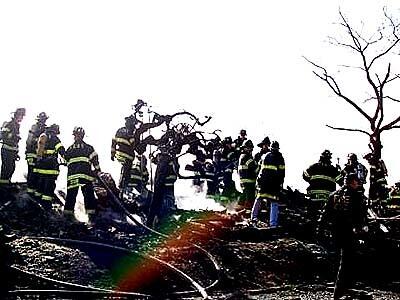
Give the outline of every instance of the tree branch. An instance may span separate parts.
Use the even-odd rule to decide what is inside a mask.
[[[390,82],[400,78],[400,75],[399,74],[395,74],[394,77],[391,78],[387,80],[387,83],[391,83]]]
[[[342,94],[340,89],[335,79],[331,76],[330,76],[325,68],[313,62],[307,58],[303,56],[306,61],[307,61],[315,67],[321,70],[322,70],[323,74],[322,75],[316,72],[317,71],[312,72],[319,78],[328,84],[328,85],[334,93],[338,96],[343,99],[352,106],[362,115],[369,121],[371,122],[371,117],[353,101],[346,96]]]
[[[382,132],[386,130],[390,130],[392,128],[397,128],[397,125],[396,125],[400,120],[400,116],[398,117],[391,122],[381,127],[380,132]]]
[[[354,132],[360,132],[365,134],[369,136],[371,135],[369,133],[365,131],[360,129],[356,129],[344,128],[331,126],[326,124],[327,127],[335,130],[347,131]]]

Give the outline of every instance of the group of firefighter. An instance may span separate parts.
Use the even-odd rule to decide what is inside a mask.
[[[259,214],[263,203],[270,203],[269,229],[278,227],[278,218],[281,194],[285,176],[285,161],[280,151],[279,143],[266,137],[258,144],[259,150],[253,157],[254,144],[247,137],[246,130],[241,130],[239,136],[233,141],[231,137],[221,138],[214,132],[216,137],[203,142],[191,130],[195,127],[183,123],[178,126],[171,126],[172,116],[155,114],[151,122],[145,123],[139,119],[140,109],[145,103],[139,99],[135,107],[135,113],[125,118],[125,126],[118,129],[111,142],[111,160],[121,163],[121,176],[118,187],[109,174],[101,172],[97,153],[93,147],[84,141],[86,131],[81,127],[75,127],[73,131],[74,141],[66,150],[58,137],[60,133],[58,124],[47,125],[48,115],[44,112],[39,113],[28,134],[25,155],[28,166],[27,181],[27,193],[45,209],[51,209],[60,165],[67,165],[67,192],[63,212],[65,217],[73,219],[77,194],[80,187],[84,198],[85,208],[90,220],[95,218],[100,203],[106,203],[110,193],[129,204],[129,196],[145,212],[147,225],[154,226],[159,219],[176,209],[174,185],[180,175],[178,159],[182,154],[183,146],[188,145],[187,153],[194,155],[196,159],[184,169],[193,172],[193,185],[200,191],[205,181],[207,188],[207,196],[223,201],[239,199],[238,205],[251,210],[251,224],[256,227],[267,225],[259,220]],[[338,244],[341,250],[341,261],[335,289],[336,299],[349,284],[349,269],[354,251],[354,237],[367,223],[367,209],[383,203],[390,208],[400,209],[400,183],[396,183],[391,189],[387,187],[387,169],[382,159],[376,159],[372,152],[365,155],[370,170],[368,199],[364,194],[368,170],[358,159],[356,154],[350,153],[344,168],[332,164],[332,153],[328,150],[323,150],[318,161],[303,171],[303,178],[309,185],[307,189],[309,201],[308,210],[315,219],[317,232],[327,223],[334,223]],[[10,181],[15,169],[15,164],[19,159],[20,124],[25,115],[25,108],[18,108],[12,115],[11,121],[5,121],[1,128],[1,157],[0,192],[6,192],[13,187]],[[147,169],[146,148],[154,144],[156,151],[150,153],[149,160],[157,166],[153,180]],[[160,139],[155,139],[149,131],[164,124],[166,129]],[[239,174],[242,193],[238,192],[232,176],[235,170]],[[149,179],[154,188],[148,190]],[[337,185],[343,186],[337,191]]]
[[[259,150],[253,157],[254,144],[247,137],[246,130],[241,130],[239,135],[234,141],[230,136],[222,139],[218,136],[203,144],[189,139],[189,152],[195,156],[195,160],[185,168],[194,173],[193,185],[200,191],[205,181],[207,188],[207,195],[223,201],[240,198],[239,204],[247,208],[251,208],[251,222],[256,225],[260,223],[258,216],[263,202],[270,202],[270,215],[269,226],[274,227],[278,226],[279,198],[282,190],[285,174],[285,161],[279,150],[279,143],[266,137],[258,144]],[[179,144],[177,140],[181,139],[174,130],[168,131],[158,141],[149,135],[143,140],[143,134],[153,128],[169,122],[168,118],[158,115],[152,122],[143,123],[133,114],[125,118],[125,126],[118,129],[112,141],[111,150],[111,160],[117,160],[122,165],[119,186],[119,195],[134,195],[152,221],[158,215],[162,215],[176,208],[174,193],[174,186],[179,174],[178,156],[184,143]],[[32,125],[27,138],[25,155],[28,166],[27,181],[27,192],[46,208],[51,208],[60,165],[64,164],[68,167],[67,192],[64,214],[72,217],[78,191],[81,187],[85,202],[85,207],[89,216],[95,213],[96,207],[95,192],[102,189],[96,187],[96,178],[101,172],[97,154],[92,146],[84,142],[85,132],[81,126],[73,129],[74,143],[66,150],[59,139],[59,126],[55,124],[47,125],[48,116],[44,111],[36,116],[36,123]],[[332,153],[328,150],[323,150],[319,160],[304,171],[303,178],[309,185],[307,192],[310,200],[309,209],[316,216],[325,204],[329,195],[337,189],[337,185],[343,186],[346,174],[354,173],[357,177],[362,191],[367,178],[368,169],[358,161],[356,154],[350,153],[343,169],[332,164]],[[10,186],[10,180],[15,169],[15,162],[19,160],[18,151],[20,123],[25,115],[25,108],[19,108],[14,112],[10,121],[4,123],[1,129],[2,155],[0,186],[5,187]],[[383,160],[374,158],[369,152],[364,157],[370,164],[370,175],[369,204],[390,199],[389,207],[398,207],[400,196],[400,184],[396,183],[391,189],[387,189],[387,171]],[[157,165],[154,180],[154,193],[147,188],[150,178],[145,153],[147,145],[155,145],[159,153],[151,156],[151,162]],[[235,169],[239,175],[242,192],[238,192],[232,176]],[[143,102],[138,102],[137,112],[141,107]]]

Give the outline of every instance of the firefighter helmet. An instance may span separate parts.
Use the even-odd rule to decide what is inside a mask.
[[[82,139],[85,135],[85,132],[83,128],[81,127],[75,127],[73,130],[73,135],[76,136],[80,136]]]
[[[133,115],[129,115],[131,116],[125,117],[125,123],[126,127],[130,127],[131,128],[135,126],[137,122],[137,120],[135,116]]]
[[[270,146],[271,143],[269,138],[268,136],[266,137],[258,144],[256,145],[261,148],[263,145]]]
[[[41,112],[37,115],[36,119],[41,121],[45,121],[49,118],[45,112]]]
[[[15,112],[14,113],[14,117],[19,116],[25,116],[26,112],[26,109],[24,108],[17,108]]]
[[[254,147],[253,142],[250,140],[246,140],[243,145],[243,147],[253,149]]]
[[[224,146],[225,145],[230,144],[232,144],[232,137],[230,136],[226,137],[225,137],[223,141]]]
[[[328,150],[324,150],[321,154],[321,159],[331,159],[332,157],[332,153]]]
[[[355,162],[358,160],[357,155],[354,153],[349,153],[348,156],[348,160]]]
[[[273,141],[271,144],[271,149],[275,150],[279,150],[280,148],[279,143],[277,141]]]

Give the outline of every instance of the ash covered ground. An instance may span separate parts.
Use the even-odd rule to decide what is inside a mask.
[[[193,288],[183,279],[167,267],[140,255],[132,254],[121,263],[118,256],[126,256],[119,250],[95,248],[94,244],[85,247],[49,239],[42,240],[34,237],[48,237],[86,241],[105,244],[133,250],[140,254],[155,257],[174,266],[188,274],[204,287],[210,286],[218,279],[218,283],[206,291],[211,299],[330,299],[336,272],[338,256],[329,238],[316,240],[304,211],[295,208],[283,210],[281,215],[282,227],[276,230],[266,228],[256,229],[248,226],[242,214],[220,212],[178,211],[158,229],[169,237],[167,238],[149,234],[139,227],[126,222],[111,222],[107,220],[98,220],[95,225],[66,221],[58,211],[45,212],[22,191],[1,199],[0,221],[7,236],[6,246],[12,251],[11,256],[6,256],[7,264],[15,269],[9,269],[10,284],[4,297],[8,299],[75,299],[82,296],[75,294],[38,294],[34,292],[21,294],[9,291],[25,289],[72,289],[59,284],[38,279],[28,274],[34,274],[63,282],[109,290],[133,290],[146,295],[152,295],[157,298],[202,299],[196,292],[184,293]],[[354,266],[355,289],[369,292],[369,299],[400,299],[399,228],[398,221],[387,225],[390,230],[390,235],[381,234],[378,230],[363,237]],[[203,252],[193,246],[192,242],[209,252],[222,268],[218,275],[213,265]],[[131,281],[125,279],[129,276],[119,274],[121,264],[131,269]],[[112,294],[97,295],[84,298],[110,298]],[[124,299],[131,297],[114,294],[114,298]],[[355,290],[353,299],[363,299]],[[114,253],[108,256],[104,253]]]

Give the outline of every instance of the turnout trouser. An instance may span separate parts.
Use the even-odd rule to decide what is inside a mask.
[[[17,151],[13,150],[6,149],[5,150],[4,145],[1,150],[1,158],[2,162],[1,167],[0,181],[0,185],[9,184],[11,180],[13,174],[15,170],[15,162],[17,159],[18,155]]]
[[[354,247],[353,243],[355,243],[350,239],[346,240],[341,246],[340,251],[340,263],[336,279],[334,293],[334,299],[338,299],[345,294],[346,290],[350,289],[352,284],[353,276],[352,264],[354,257]]]
[[[256,189],[255,184],[243,184],[242,187],[241,203],[247,208],[251,208],[252,207],[255,200],[256,194]]]
[[[132,160],[125,160],[122,164],[120,178],[119,185],[119,189],[120,187],[121,191],[127,187],[130,180],[131,171],[132,165]]]
[[[93,186],[93,185],[89,183],[81,186],[82,193],[84,197],[84,203],[86,211],[86,212],[90,213],[94,213],[96,207],[96,203]],[[64,211],[72,211],[73,213],[75,206],[76,202],[76,198],[79,190],[79,186],[74,187],[70,188],[67,191],[66,202],[65,201]]]
[[[41,204],[47,209],[51,209],[53,201],[55,188],[56,188],[56,182],[58,175],[48,174],[40,174],[38,189],[38,193],[40,196],[41,200]]]

